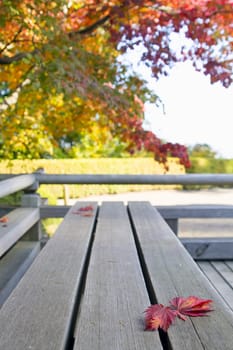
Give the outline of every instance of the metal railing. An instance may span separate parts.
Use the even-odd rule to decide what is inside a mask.
[[[0,174],[0,180],[10,179],[8,178],[16,177],[14,182],[19,175],[28,177],[32,179],[28,182],[33,182],[33,177],[39,184],[145,184],[157,184],[170,185],[174,184],[187,185],[233,185],[233,174],[183,174],[173,175],[169,174],[163,175],[138,175],[116,174],[68,174],[64,175],[60,174],[46,174],[36,172],[30,175],[26,174]]]

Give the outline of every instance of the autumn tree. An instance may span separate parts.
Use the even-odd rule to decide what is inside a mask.
[[[206,144],[195,144],[194,146],[190,146],[189,149],[189,155],[192,157],[198,157],[209,158],[213,159],[216,158],[216,151],[214,151],[210,145]]]
[[[144,80],[118,59],[121,54],[138,45],[143,45],[142,61],[151,68],[152,74],[156,78],[163,74],[168,74],[168,70],[175,62],[190,59],[197,69],[210,76],[211,82],[220,81],[227,88],[232,82],[233,61],[232,56],[233,42],[232,38],[233,0],[163,0],[159,1],[127,0],[90,0],[56,1],[24,0],[19,1],[0,0],[0,69],[1,83],[0,90],[2,99],[0,125],[0,157],[39,157],[46,152],[51,155],[53,146],[71,136],[75,132],[78,138],[92,132],[94,124],[108,129],[109,135],[123,143],[128,151],[132,153],[136,150],[144,149],[154,153],[156,159],[165,162],[169,154],[180,157],[182,163],[188,166],[186,147],[177,144],[163,143],[152,132],[143,130],[143,105],[145,101],[155,101],[156,97],[148,89]],[[171,33],[181,33],[189,39],[189,48],[182,47],[180,52],[173,52],[171,44]]]

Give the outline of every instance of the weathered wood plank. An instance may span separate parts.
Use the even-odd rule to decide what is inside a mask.
[[[25,273],[40,251],[40,242],[33,242],[23,241],[17,243],[0,261],[0,308],[8,297],[19,281]]]
[[[9,213],[8,216],[9,221],[4,225],[0,225],[0,257],[4,255],[6,251],[10,248],[30,229],[35,223],[39,221],[39,208],[18,208]]]
[[[226,304],[233,310],[233,290],[220,273],[215,269],[214,265],[210,262],[204,261],[200,261],[199,263],[198,261],[198,265],[203,272],[209,280],[213,286],[221,296]]]
[[[214,267],[221,275],[225,280],[231,287],[233,290],[233,273],[231,269],[222,261],[212,261],[211,263]]]
[[[148,296],[139,263],[131,229],[125,206],[121,203],[104,203],[101,207],[88,272],[85,290],[81,310],[76,327],[75,342],[74,350],[88,350],[92,349],[111,350],[119,349],[123,350],[162,349],[159,338],[158,333],[144,332],[143,315],[144,309],[150,304]]]
[[[77,301],[77,294],[80,293],[80,283],[82,279],[93,233],[97,205],[93,204],[93,216],[87,217],[75,214],[77,208],[80,208],[83,204],[78,202],[69,212],[57,230],[55,235],[51,238],[5,303],[0,311],[0,350],[23,350],[27,349],[40,350],[64,350],[69,342],[69,338],[73,322],[73,310]]]
[[[184,246],[195,260],[209,260],[218,259],[222,260],[229,259],[233,259],[233,238],[215,238],[209,237],[211,238],[182,238],[180,239]]]
[[[152,287],[152,293],[159,303],[167,304],[173,297],[195,295],[202,298],[209,298],[214,300],[214,307],[215,311],[207,318],[190,318],[184,323],[178,320],[176,324],[169,329],[168,334],[173,349],[186,350],[188,349],[197,350],[203,349],[208,350],[231,350],[233,339],[233,313],[226,306],[196,265],[179,240],[170,229],[161,216],[149,203],[138,203],[129,203],[129,208],[135,230],[139,248],[142,258],[142,262],[146,265],[145,273]]]

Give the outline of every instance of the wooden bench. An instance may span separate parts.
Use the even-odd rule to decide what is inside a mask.
[[[39,350],[109,350],[113,349],[130,350],[148,349],[159,350],[232,350],[233,338],[233,315],[199,269],[191,257],[155,208],[148,203],[134,202],[126,206],[119,202],[97,205],[97,203],[78,203],[71,208],[54,235],[43,249],[6,302],[0,311],[0,350],[24,350],[28,349]],[[173,297],[191,295],[213,299],[215,311],[207,317],[189,319],[185,322],[179,320],[169,328],[168,332],[144,332],[144,310],[152,303],[160,303],[167,304]],[[91,205],[93,209],[88,211],[79,209]]]

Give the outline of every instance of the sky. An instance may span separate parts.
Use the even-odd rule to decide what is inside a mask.
[[[153,105],[146,105],[145,117],[148,122],[151,129],[157,136],[167,141],[176,142],[190,146],[200,143],[208,144],[220,156],[226,158],[233,158],[233,86],[227,89],[219,83],[211,85],[209,77],[195,71],[190,62],[177,64],[170,72],[169,76],[160,78],[158,82],[150,80],[149,84],[161,99],[164,103],[165,113],[163,113],[162,107],[158,108]]]
[[[179,143],[188,146],[192,146],[196,144],[207,144],[216,152],[219,157],[228,158],[233,158],[233,86],[226,89],[219,83],[211,84],[208,76],[196,71],[192,66],[192,62],[178,63],[170,70],[170,74],[166,77],[162,77],[157,81],[151,78],[151,74],[148,68],[142,65],[138,66],[137,52],[134,51],[127,54],[127,58],[133,65],[135,70],[147,80],[150,87],[160,98],[164,104],[165,112],[164,114],[162,106],[158,108],[154,105],[146,104],[145,108],[146,128],[151,130],[160,138],[168,142]]]

